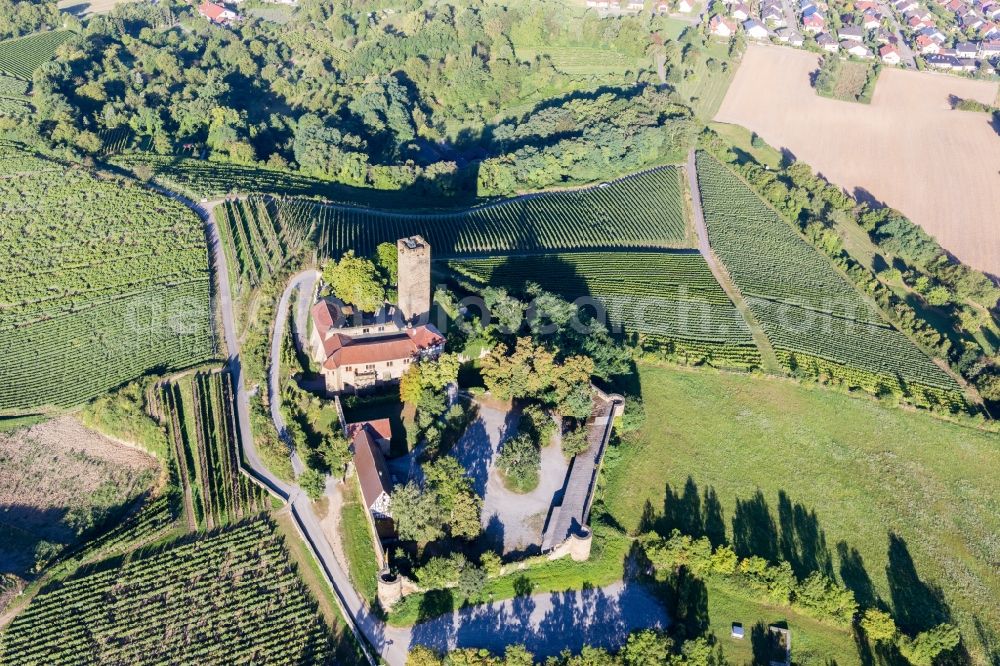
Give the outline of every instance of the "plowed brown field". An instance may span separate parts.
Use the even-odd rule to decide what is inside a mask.
[[[819,97],[810,86],[809,74],[817,68],[817,55],[784,47],[752,45],[748,50],[715,120],[747,126],[776,148],[784,148],[851,193],[858,194],[858,188],[909,216],[963,262],[1000,277],[1000,128],[993,129],[988,114],[951,110],[950,95],[995,104],[998,84],[935,73],[883,69],[870,106]]]

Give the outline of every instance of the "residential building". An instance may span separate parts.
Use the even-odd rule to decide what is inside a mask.
[[[824,50],[833,53],[839,52],[839,46],[837,41],[828,33],[821,33],[816,38],[816,43]]]
[[[766,27],[757,20],[755,19],[749,19],[743,23],[743,27],[749,39],[766,40],[769,38],[769,33]]]
[[[871,51],[862,44],[854,41],[845,40],[840,43],[840,48],[850,55],[860,58],[868,58],[872,57]]]
[[[803,28],[806,32],[810,32],[814,34],[822,33],[825,29],[825,19],[817,10],[807,15],[804,15],[802,19]]]
[[[864,41],[864,36],[865,32],[863,28],[855,26],[844,26],[839,31],[839,38],[843,41],[854,41],[860,43]]]
[[[901,60],[898,50],[894,45],[883,45],[879,50],[879,56],[882,62],[889,65],[896,65],[900,64]]]
[[[738,25],[733,21],[720,15],[716,15],[710,20],[709,27],[710,34],[720,37],[728,38],[735,34]]]
[[[739,3],[740,4],[733,5],[730,11],[730,14],[733,19],[739,21],[745,21],[750,18],[750,9],[745,4]]]
[[[221,5],[205,1],[199,6],[197,10],[199,14],[213,23],[220,25],[229,25],[239,20],[239,16],[234,12]]]

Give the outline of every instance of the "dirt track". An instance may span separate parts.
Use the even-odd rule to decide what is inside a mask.
[[[911,72],[886,68],[881,74],[870,106],[818,97],[810,86],[809,75],[817,66],[817,55],[784,47],[751,45],[715,120],[742,125],[754,131],[775,147],[786,149],[837,184],[856,194],[857,187],[908,215],[962,261],[994,275],[1000,275],[1000,128],[992,128],[989,114],[950,110],[949,95],[995,103],[997,84],[926,72]]]

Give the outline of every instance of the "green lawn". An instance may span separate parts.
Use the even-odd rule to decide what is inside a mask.
[[[348,560],[350,577],[359,593],[367,600],[370,606],[374,607],[377,601],[377,585],[378,565],[374,550],[371,531],[364,512],[364,507],[358,499],[360,493],[355,479],[349,479],[345,487],[345,494],[341,517],[341,533],[343,537],[345,554]]]
[[[581,46],[562,47],[558,46],[518,46],[516,51],[519,59],[525,61],[532,61],[539,56],[548,56],[557,70],[574,77],[602,77],[612,75],[622,76],[629,72],[636,72],[641,68],[650,69],[654,66],[650,58],[638,58],[606,48]]]
[[[792,612],[787,608],[750,601],[735,591],[709,581],[707,585],[708,599],[708,621],[710,629],[717,639],[731,664],[753,664],[753,641],[751,635],[755,624],[765,628],[770,625],[787,626],[792,634],[793,658],[795,664],[802,666],[809,664],[826,665],[835,663],[839,666],[852,666],[861,664],[852,632],[823,623],[807,616]],[[745,633],[744,639],[737,639],[730,636],[733,622],[742,623]]]
[[[720,62],[728,60],[728,44],[717,40],[710,40],[708,46],[694,66],[694,74],[686,78],[679,84],[678,89],[684,100],[689,100],[696,116],[703,121],[711,120],[717,112],[739,65],[738,61],[730,63],[726,71],[719,70],[715,71],[710,70],[707,63],[710,58]]]
[[[627,530],[637,530],[643,517],[664,530],[675,526],[729,540],[742,553],[754,552],[790,560],[801,575],[817,567],[831,572],[850,586],[863,603],[883,602],[892,607],[899,621],[913,631],[950,616],[961,628],[972,656],[985,659],[983,640],[977,637],[977,622],[988,632],[1000,633],[1000,539],[1000,436],[944,422],[920,412],[882,407],[875,402],[789,381],[706,371],[642,366],[640,372],[646,413],[657,417],[622,445],[621,458],[608,467],[603,499],[611,515]],[[935,586],[943,588],[943,600],[937,597]]]

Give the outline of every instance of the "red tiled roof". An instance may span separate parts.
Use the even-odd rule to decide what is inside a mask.
[[[383,492],[387,494],[391,492],[391,477],[384,458],[381,452],[367,428],[360,428],[353,437],[354,455],[354,461],[366,507],[371,509]]]
[[[203,2],[198,8],[200,13],[212,20],[219,20],[223,15],[226,10],[224,7],[208,2]]]
[[[386,418],[378,419],[347,424],[347,429],[349,437],[353,440],[358,431],[362,429],[368,429],[376,439],[383,439],[388,440],[392,439],[391,423],[390,419]]]
[[[324,341],[324,350],[327,356],[323,364],[324,368],[331,369],[346,366],[378,363],[416,357],[422,351],[444,343],[444,338],[433,328],[425,325],[395,333],[356,338],[347,335],[336,333]]]

